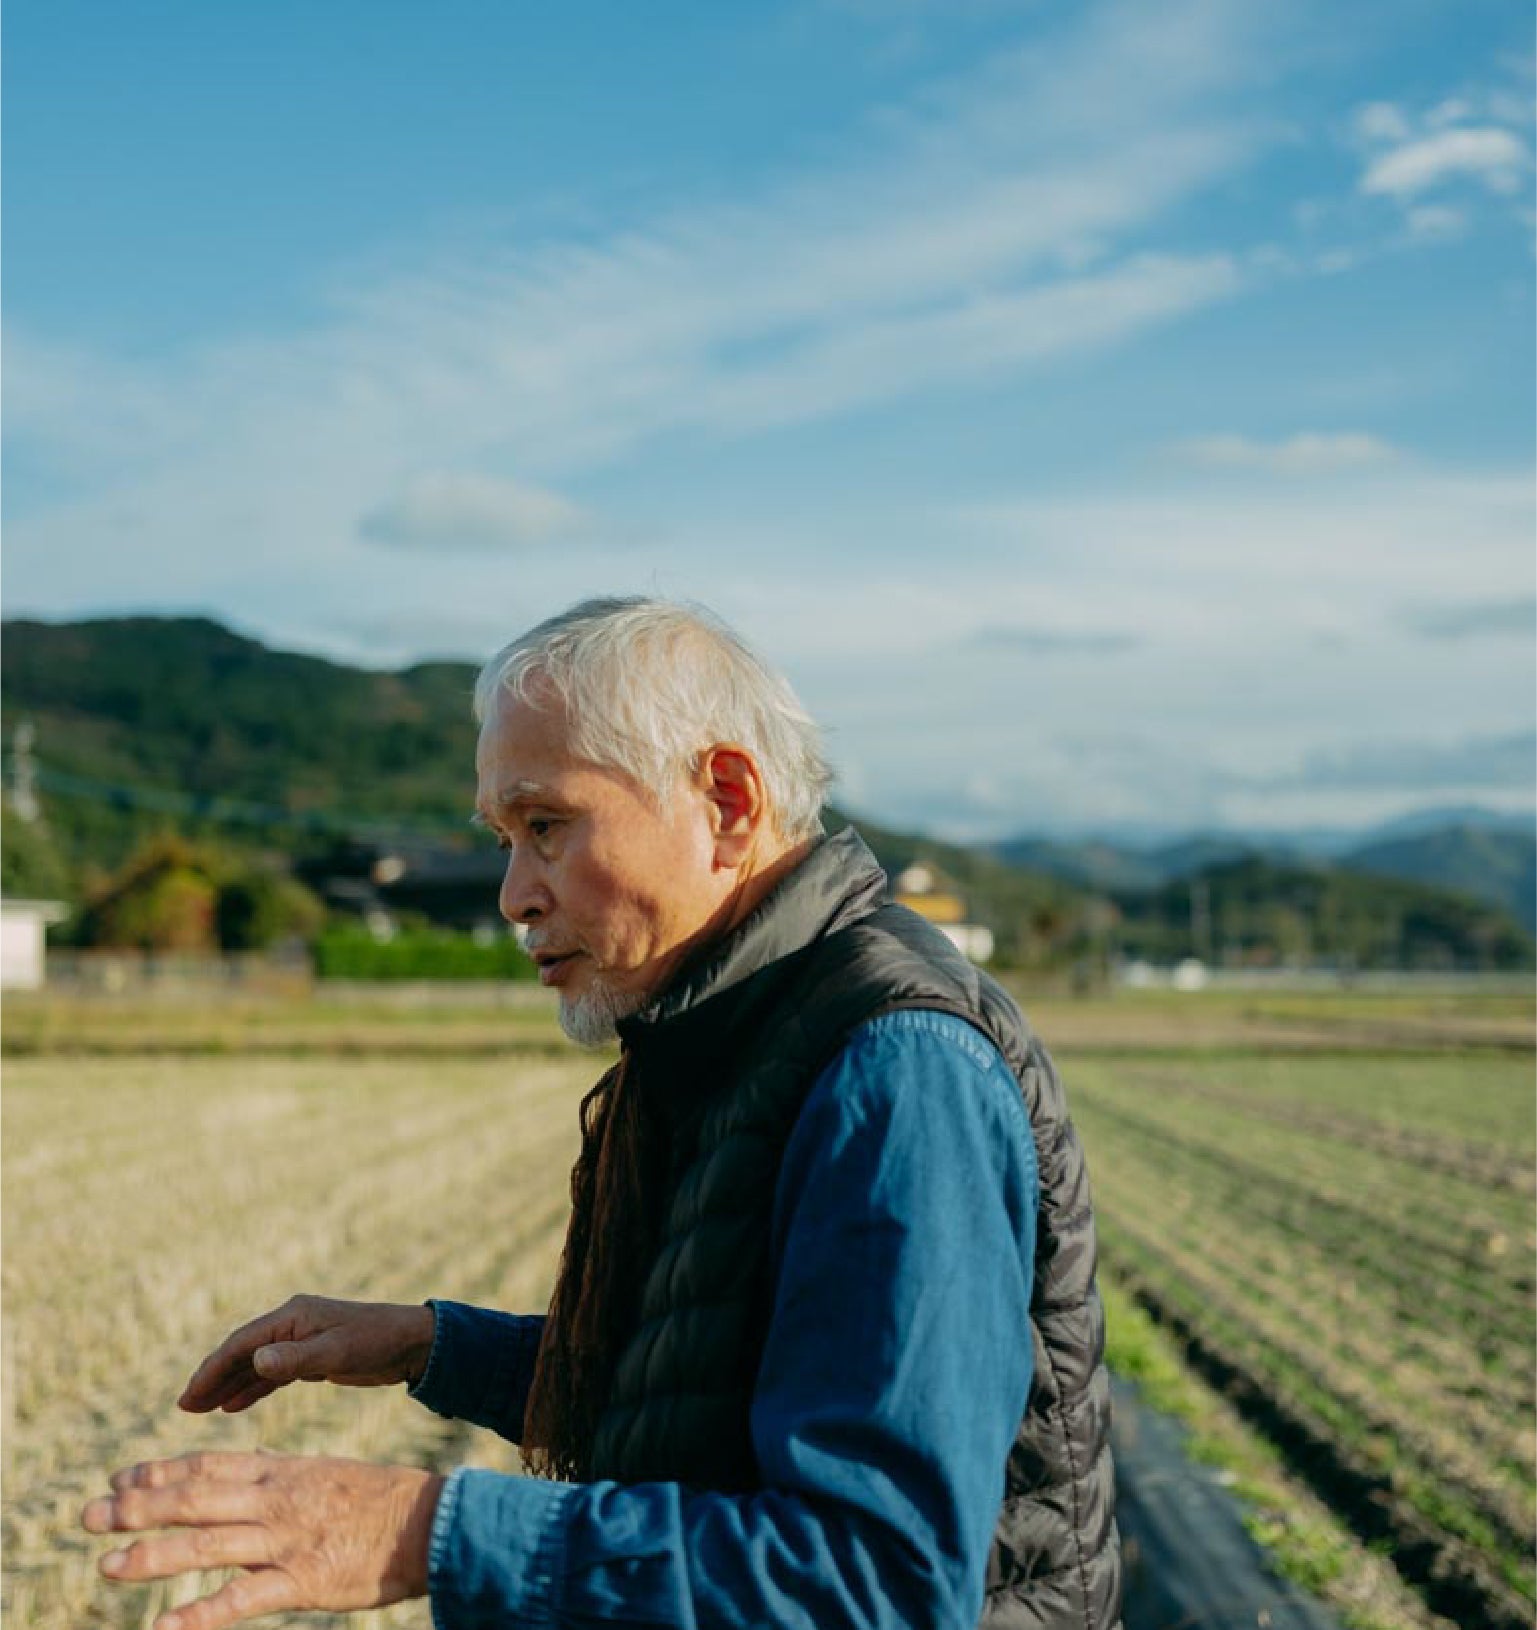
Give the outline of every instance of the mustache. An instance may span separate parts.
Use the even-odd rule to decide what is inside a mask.
[[[565,957],[585,950],[578,942],[564,944],[547,935],[530,932],[523,939],[523,948],[531,956],[542,955],[552,957]]]

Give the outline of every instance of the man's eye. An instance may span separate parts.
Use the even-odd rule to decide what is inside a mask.
[[[528,830],[535,839],[542,839],[554,830],[556,824],[553,820],[542,818],[533,818],[528,823]]]

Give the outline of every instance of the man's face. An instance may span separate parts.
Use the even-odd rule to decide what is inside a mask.
[[[509,853],[499,906],[508,921],[525,925],[542,982],[560,990],[562,1025],[573,1039],[591,1046],[611,1037],[615,1020],[643,1006],[662,989],[691,949],[708,937],[727,904],[735,879],[731,869],[716,866],[712,806],[702,789],[681,778],[673,796],[662,811],[628,777],[575,758],[567,747],[565,714],[557,700],[540,709],[502,695],[494,700],[481,730],[477,753],[478,811]]]

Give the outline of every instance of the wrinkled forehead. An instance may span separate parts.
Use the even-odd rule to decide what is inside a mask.
[[[577,752],[570,741],[565,705],[557,698],[529,702],[512,693],[503,693],[494,705],[486,708],[477,746],[477,807],[487,815],[499,809],[541,801],[562,802],[591,793],[595,782],[631,784],[625,772],[596,762]]]
[[[488,703],[480,726],[476,752],[477,773],[480,778],[511,782],[523,778],[541,779],[552,766],[573,761],[566,712],[558,698],[551,697],[529,700],[501,690]]]

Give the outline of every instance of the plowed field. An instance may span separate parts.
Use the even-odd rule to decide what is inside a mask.
[[[1534,1157],[1531,1061],[1491,1055],[1079,1060],[1072,1069],[1071,1101],[1091,1157],[1105,1268],[1179,1338],[1193,1364],[1222,1387],[1365,1538],[1380,1544],[1438,1612],[1460,1624],[1514,1628],[1532,1623],[1534,1494]]]
[[[578,1099],[598,1067],[560,1045],[541,1014],[423,1016],[280,1009],[204,1015],[53,1008],[10,1012],[4,1104],[4,1620],[8,1630],[135,1630],[185,1585],[124,1590],[101,1582],[76,1515],[113,1466],[202,1446],[322,1451],[430,1465],[517,1465],[512,1448],[428,1415],[398,1392],[291,1387],[243,1417],[183,1417],[172,1404],[193,1363],[234,1324],[300,1290],[402,1301],[434,1294],[520,1310],[544,1305],[563,1226]],[[1389,1555],[1444,1619],[1467,1626],[1531,1624],[1534,1516],[1534,1136],[1529,1022],[1518,1011],[1450,1014],[1428,1038],[1379,1005],[1357,1011],[1314,1002],[1292,1011],[1072,1006],[1035,1015],[1058,1049],[1090,1158],[1107,1272],[1173,1335],[1192,1367],[1219,1386],[1364,1542]],[[426,1627],[427,1609],[420,1603],[354,1619],[358,1625]],[[271,1623],[336,1624],[320,1615]]]

